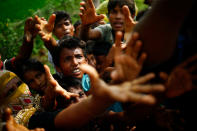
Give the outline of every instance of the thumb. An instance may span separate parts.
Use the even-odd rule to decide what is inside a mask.
[[[46,73],[46,77],[50,82],[50,80],[54,80],[53,76],[51,75],[49,67],[46,65],[44,65],[45,73]]]
[[[4,121],[6,121],[10,120],[12,116],[11,117],[12,113],[12,112],[10,108],[6,108],[4,111],[3,118]]]
[[[99,75],[95,68],[87,64],[81,64],[79,68],[81,69],[81,71],[88,74],[90,78],[91,83],[94,83],[99,80]]]
[[[97,16],[97,20],[95,21],[99,21],[105,18],[106,17],[102,14]]]

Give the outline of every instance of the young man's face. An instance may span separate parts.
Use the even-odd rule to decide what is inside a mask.
[[[36,91],[41,92],[39,93],[44,93],[44,91],[47,87],[47,82],[45,73],[39,71],[35,71],[31,70],[26,72],[25,73],[23,76],[25,80],[25,81],[28,85],[29,87]]]
[[[74,27],[70,21],[68,20],[63,19],[57,23],[54,28],[54,31],[53,32],[55,36],[59,39],[60,39],[64,36],[73,36],[74,34]]]
[[[79,68],[79,65],[82,64],[86,64],[87,62],[85,57],[81,48],[74,48],[72,49],[64,48],[61,50],[60,57],[60,67],[57,67],[58,71],[63,73],[64,76],[71,76],[76,78],[80,78],[81,79],[83,75],[83,74]]]
[[[109,12],[109,20],[113,30],[116,31],[124,31],[124,22],[125,18],[123,12],[122,13],[122,8],[118,6],[117,6]]]

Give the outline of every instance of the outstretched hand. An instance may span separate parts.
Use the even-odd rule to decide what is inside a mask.
[[[35,20],[37,24],[36,23],[36,27],[39,31],[38,33],[41,37],[44,42],[49,42],[51,40],[52,36],[52,32],[53,30],[56,17],[55,13],[54,15],[53,13],[49,18],[49,20],[47,21],[44,19],[40,18],[37,16],[35,16]]]
[[[84,72],[88,74],[90,76],[91,86],[92,84],[91,90],[90,90],[94,97],[97,97],[101,99],[109,99],[113,101],[126,102],[134,102],[148,104],[154,104],[156,101],[155,97],[149,94],[151,93],[164,91],[164,86],[159,84],[152,85],[148,84],[143,84],[154,78],[154,74],[149,74],[145,76],[141,77],[130,82],[125,82],[121,84],[117,85],[109,85],[99,78],[99,75],[95,68],[94,68],[89,65],[83,64],[84,65],[80,65],[80,69]]]
[[[25,41],[30,42],[35,38],[38,32],[38,31],[35,27],[35,22],[32,17],[30,17],[25,21],[24,34]]]
[[[169,98],[171,98],[182,95],[183,94],[186,92],[190,91],[195,88],[197,87],[197,86],[192,82],[197,80],[197,73],[196,75],[197,68],[197,64],[194,64],[194,62],[197,62],[197,55],[195,55],[185,61],[173,69],[169,76],[167,73],[163,72],[160,73],[160,77],[164,80],[165,80],[165,84],[167,88],[166,92],[166,96]]]
[[[139,54],[142,44],[142,43],[139,39],[138,41],[139,35],[136,33],[134,33],[130,42],[130,43],[127,44],[125,52],[122,51],[121,44],[122,32],[118,32],[116,33],[115,48],[115,53],[114,57],[115,61],[115,69],[112,73],[111,76],[113,81],[118,82],[127,81],[131,81],[135,79],[139,74],[143,66],[143,64],[147,56],[146,53],[142,53],[140,56]]]
[[[44,65],[45,70],[48,83],[49,87],[51,87],[57,95],[60,95],[66,98],[66,99],[70,99],[72,97],[76,97],[79,95],[77,94],[68,92],[59,85],[58,83],[53,77],[50,72],[50,70],[48,66],[46,65]]]
[[[81,13],[79,14],[81,19],[82,25],[84,25],[84,26],[93,24],[103,19],[104,17],[104,15],[98,15],[96,14],[96,10],[92,1],[93,0],[86,0],[86,2],[84,1],[80,3],[81,7],[80,8]]]

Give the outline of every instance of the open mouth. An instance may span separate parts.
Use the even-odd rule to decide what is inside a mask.
[[[115,28],[122,28],[123,27],[123,23],[121,22],[115,22],[114,25]]]
[[[77,74],[79,74],[81,72],[79,68],[75,68],[77,69],[74,69],[72,73]]]

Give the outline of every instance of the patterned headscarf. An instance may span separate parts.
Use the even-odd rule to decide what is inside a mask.
[[[26,118],[30,118],[30,117],[35,111],[34,107],[33,106],[34,98],[32,97],[28,87],[24,82],[22,82],[18,76],[12,72],[5,70],[0,70],[0,108],[7,107],[11,108],[12,111],[14,116],[17,116],[19,112],[23,111],[27,112],[25,114],[29,114],[28,116],[26,115],[25,119],[23,118],[25,117],[19,117],[24,120],[20,120],[19,124],[27,123],[28,119],[26,119]]]

